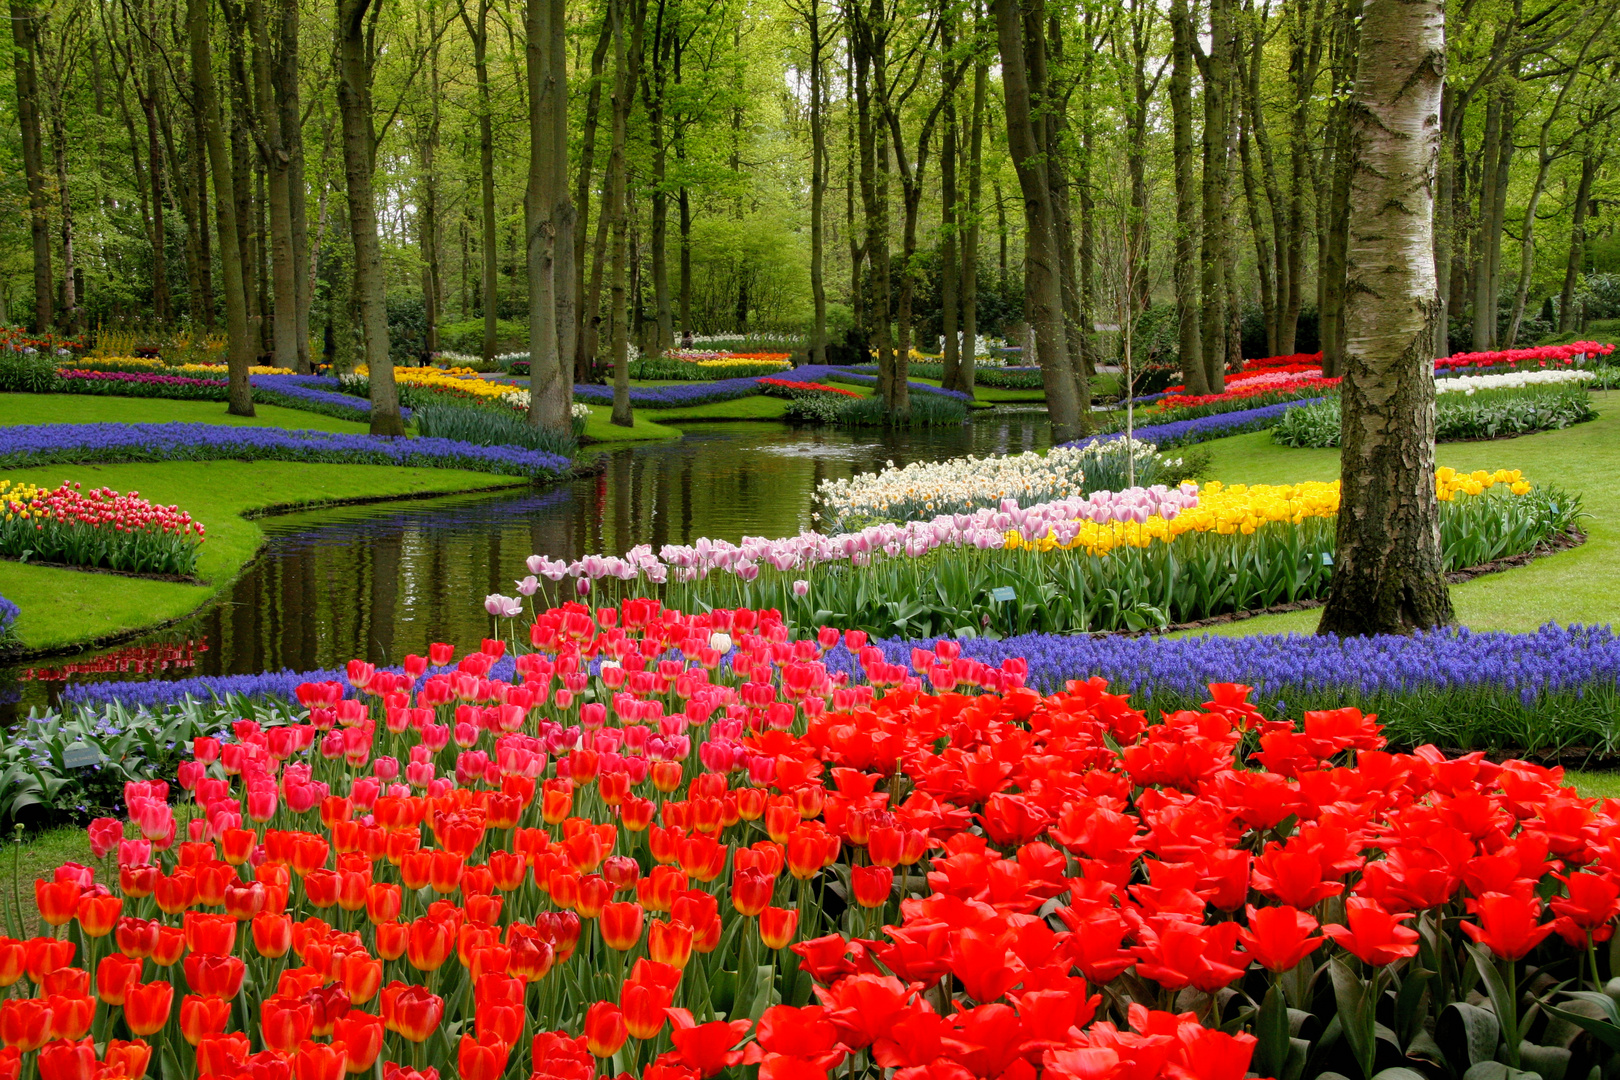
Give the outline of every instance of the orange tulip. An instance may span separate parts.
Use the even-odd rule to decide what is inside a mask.
[[[125,1020],[133,1035],[140,1037],[151,1035],[162,1029],[168,1021],[173,1005],[174,989],[171,983],[160,982],[144,984],[133,984],[126,992],[124,1007]]]

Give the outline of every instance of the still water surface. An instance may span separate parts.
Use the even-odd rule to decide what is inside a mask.
[[[678,441],[613,449],[601,473],[552,488],[312,510],[262,519],[267,544],[223,594],[187,621],[114,648],[0,670],[0,722],[24,716],[30,706],[53,703],[70,681],[133,678],[167,678],[335,667],[354,657],[390,664],[437,641],[473,643],[490,631],[481,599],[490,592],[511,593],[528,554],[570,559],[593,553],[618,554],[637,544],[690,543],[704,536],[736,542],[746,535],[784,537],[812,527],[813,497],[817,484],[894,464],[1046,448],[1051,433],[1044,410],[997,410],[960,430],[891,434],[750,424],[694,426]]]

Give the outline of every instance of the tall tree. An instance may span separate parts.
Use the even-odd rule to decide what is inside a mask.
[[[633,426],[633,413],[629,395],[628,280],[628,164],[626,154],[629,118],[634,102],[636,73],[641,67],[646,15],[645,0],[609,0],[609,16],[613,23],[614,81],[611,99],[612,135],[604,213],[611,229],[611,303],[609,348],[614,370],[614,390],[611,422],[620,426]]]
[[[1002,59],[1002,73],[1009,152],[1017,173],[1025,207],[1025,283],[1026,315],[1034,333],[1055,443],[1076,439],[1085,433],[1085,418],[1079,409],[1087,394],[1077,385],[1065,333],[1056,225],[1047,165],[1052,149],[1046,144],[1046,125],[1035,123],[1045,106],[1045,86],[1038,78],[1044,72],[1046,15],[1043,0],[995,0],[993,7]]]
[[[558,65],[554,42],[567,34],[561,4],[548,0],[527,0],[525,34],[530,134],[530,154],[526,203],[530,344],[530,424],[565,434],[571,430],[571,380],[560,349],[560,295],[567,293],[572,279],[571,266],[558,273],[558,247],[563,231],[572,236],[572,220],[561,220],[560,205],[568,196],[566,145],[559,157],[557,143],[557,113],[567,111],[567,67]]]
[[[494,165],[493,110],[488,61],[488,18],[493,5],[492,0],[477,0],[476,16],[469,13],[465,2],[459,10],[472,42],[478,106],[480,199],[480,247],[482,259],[481,298],[483,313],[483,333],[481,353],[486,362],[495,355],[497,346],[498,288],[498,257]]]
[[[336,0],[337,98],[342,127],[343,156],[350,231],[354,248],[354,288],[359,310],[370,389],[370,432],[377,435],[404,436],[404,431],[390,349],[386,307],[386,288],[373,185],[374,158],[377,144],[371,84],[378,53],[377,24],[383,0]]]
[[[1333,575],[1319,630],[1344,635],[1407,632],[1450,623],[1452,609],[1444,573],[1434,475],[1435,408],[1431,346],[1439,305],[1432,250],[1432,203],[1440,135],[1440,101],[1445,68],[1445,15],[1442,0],[1366,0],[1360,29],[1356,78],[1351,106],[1350,278],[1346,290],[1346,342],[1342,402],[1341,499]]]
[[[39,333],[47,333],[53,322],[53,283],[48,197],[44,168],[37,68],[38,38],[38,18],[31,0],[11,0],[10,7],[14,53],[13,69],[22,139],[23,162],[28,196],[33,265],[34,313],[33,329]]]
[[[228,412],[234,415],[254,416],[249,370],[254,361],[249,331],[240,246],[232,241],[238,235],[237,204],[233,184],[232,164],[227,148],[219,100],[213,75],[208,0],[186,0],[193,97],[214,184],[215,211],[226,313],[228,375]],[[206,201],[205,190],[198,203]]]
[[[1202,353],[1202,338],[1200,330],[1198,241],[1199,227],[1198,194],[1194,180],[1193,125],[1191,94],[1195,37],[1187,0],[1171,0],[1169,20],[1172,33],[1172,45],[1169,87],[1173,135],[1172,156],[1175,196],[1175,221],[1172,266],[1177,319],[1178,354],[1186,387],[1191,394],[1208,394],[1210,389]]]

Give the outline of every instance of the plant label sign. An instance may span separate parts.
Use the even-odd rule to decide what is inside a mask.
[[[99,751],[92,747],[82,743],[77,743],[64,749],[62,761],[64,768],[70,769],[83,767],[99,763],[101,759],[101,755]]]
[[[993,601],[1000,602],[1016,601],[1016,593],[1014,588],[1009,586],[1004,586],[992,589],[990,595]]]

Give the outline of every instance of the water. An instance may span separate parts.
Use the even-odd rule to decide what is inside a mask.
[[[637,544],[690,543],[704,536],[738,542],[744,535],[785,536],[814,527],[812,497],[817,484],[894,464],[1046,448],[1051,436],[1044,410],[1006,410],[984,415],[964,429],[895,434],[736,423],[692,426],[681,440],[609,450],[602,473],[565,484],[521,491],[312,510],[262,519],[267,543],[229,588],[190,619],[119,646],[0,670],[0,721],[10,723],[36,705],[54,704],[69,682],[135,678],[170,678],[340,666],[352,657],[390,664],[437,641],[472,644],[491,630],[481,599],[490,592],[512,593],[530,553],[571,560],[591,553],[618,554]]]

